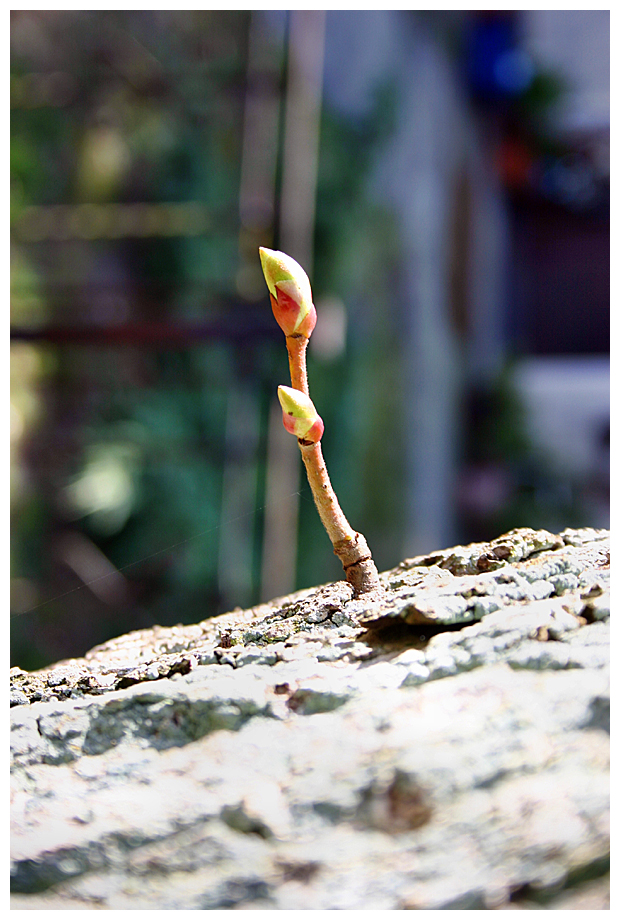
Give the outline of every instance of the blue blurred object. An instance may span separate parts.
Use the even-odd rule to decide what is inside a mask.
[[[475,97],[485,101],[496,102],[517,97],[526,91],[534,78],[534,66],[528,54],[519,47],[516,11],[482,11],[477,13],[469,26],[469,32],[466,45],[466,66],[470,87]]]

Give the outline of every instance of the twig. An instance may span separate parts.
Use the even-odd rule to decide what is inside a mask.
[[[259,252],[275,318],[285,333],[292,387],[280,386],[277,393],[283,410],[283,419],[286,429],[297,437],[308,479],[319,515],[356,596],[382,590],[377,570],[367,543],[363,535],[353,530],[344,515],[330,481],[320,443],[324,428],[323,423],[310,398],[307,376],[306,351],[309,338],[316,323],[316,314],[309,281],[305,272],[293,259],[283,253],[261,248]]]

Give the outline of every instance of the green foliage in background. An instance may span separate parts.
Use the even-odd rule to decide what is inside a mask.
[[[31,669],[65,656],[82,654],[92,645],[132,628],[188,622],[258,600],[268,411],[277,384],[286,379],[286,356],[274,324],[274,338],[237,346],[225,340],[177,348],[15,344],[15,397],[26,424],[17,441],[12,529],[12,578],[14,587],[12,663]],[[19,11],[13,23],[12,89],[13,321],[15,326],[198,322],[228,316],[242,302],[234,283],[239,261],[238,201],[249,18],[248,11]],[[394,509],[398,472],[381,445],[395,431],[382,401],[393,381],[385,378],[377,390],[367,376],[397,342],[389,305],[381,301],[381,274],[389,270],[394,233],[383,210],[365,196],[365,184],[374,156],[389,131],[394,102],[385,88],[365,119],[351,120],[323,111],[316,233],[315,294],[338,295],[360,320],[343,356],[327,362],[311,358],[310,375],[327,426],[326,443],[335,484],[354,523],[376,541],[376,558],[386,562],[394,527],[384,508]],[[20,220],[31,206],[199,202],[209,219],[205,233],[164,237],[80,238],[31,242],[19,236]],[[313,506],[300,523],[300,587],[341,575]],[[373,489],[365,500],[362,490],[379,475],[391,484],[378,501]],[[243,576],[230,580],[230,545],[238,549]],[[62,81],[46,85],[35,76],[60,72]],[[118,574],[101,575],[98,553]],[[357,425],[362,402],[367,402],[365,427]],[[38,407],[26,418],[28,399]],[[302,490],[301,502],[313,503],[309,493]],[[243,403],[247,416],[236,418]]]

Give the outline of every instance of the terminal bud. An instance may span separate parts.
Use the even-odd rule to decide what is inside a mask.
[[[259,252],[262,268],[269,292],[274,316],[286,336],[300,336],[309,338],[316,324],[316,310],[313,303],[311,287],[307,274],[296,261],[284,253],[260,247]]]

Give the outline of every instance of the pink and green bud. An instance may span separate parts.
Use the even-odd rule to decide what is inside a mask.
[[[278,396],[283,412],[283,421],[285,429],[301,440],[318,443],[322,436],[324,429],[324,424],[317,412],[311,399],[300,391],[286,386],[278,386]]]
[[[270,295],[274,317],[287,337],[294,335],[309,338],[316,323],[316,312],[312,299],[311,287],[307,274],[296,261],[284,253],[260,247],[259,252],[264,275]]]

